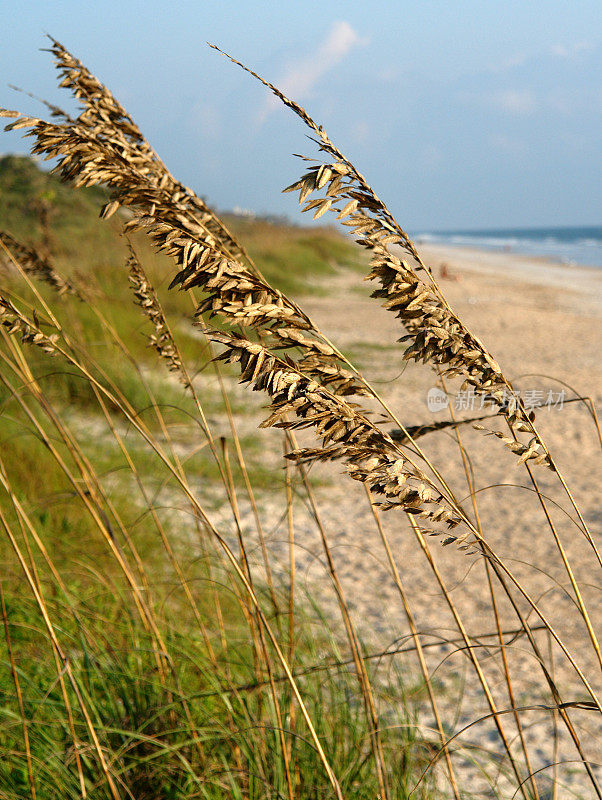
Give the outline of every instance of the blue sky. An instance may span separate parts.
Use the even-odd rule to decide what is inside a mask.
[[[74,52],[122,101],[177,177],[221,209],[238,207],[299,217],[293,197],[279,192],[298,177],[302,167],[292,152],[315,155],[301,123],[286,109],[272,103],[263,88],[204,44],[211,40],[287,90],[324,126],[337,145],[352,159],[409,230],[602,223],[602,9],[599,2],[525,2],[477,0],[390,2],[249,2],[102,2],[26,2],[21,6],[0,0],[0,22],[4,31],[0,60],[0,105],[39,113],[36,103],[11,91],[6,84],[15,84],[67,106],[67,94],[56,88],[50,54],[40,52],[46,30]],[[2,134],[0,152],[25,152],[28,143],[14,134]]]

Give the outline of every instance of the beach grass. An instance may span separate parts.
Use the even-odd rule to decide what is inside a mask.
[[[0,504],[3,640],[0,791],[7,797],[190,798],[421,798],[487,796],[542,800],[578,774],[575,791],[601,797],[589,721],[602,713],[597,687],[600,653],[591,576],[601,563],[596,538],[564,473],[565,459],[540,431],[539,409],[527,407],[489,348],[452,309],[445,287],[364,177],[305,110],[263,81],[310,128],[324,158],[289,188],[316,220],[334,214],[359,246],[330,229],[218,214],[170,173],[115,97],[58,42],[50,40],[62,83],[78,98],[82,114],[76,121],[56,110],[53,122],[3,113],[33,136],[32,153],[56,160],[55,175],[20,156],[0,160],[0,336]],[[487,407],[488,419],[456,418],[451,403],[449,424],[409,426],[407,408],[368,376],[379,359],[427,370],[443,394],[472,391]],[[393,342],[355,336],[337,345],[307,309],[334,285],[341,314],[357,327],[339,279],[350,285],[366,276],[374,297],[395,320]],[[495,479],[497,485],[516,483],[537,509],[526,534],[549,540],[548,563],[538,563],[526,537],[522,553],[508,552],[498,531],[517,503],[495,505],[492,531],[474,466],[482,462],[521,477]],[[370,598],[397,625],[393,643],[356,612],[377,564],[388,596]],[[582,632],[577,646],[558,619],[556,594],[538,591],[540,574],[549,576],[570,608],[569,628]],[[401,560],[393,538],[402,530],[428,575],[428,585],[413,583],[413,562]],[[554,724],[543,766],[528,712]],[[365,559],[352,576],[340,567],[340,547],[365,547]],[[475,621],[457,601],[459,587],[477,592],[481,617]],[[438,626],[424,626],[429,604],[443,609]],[[461,581],[451,582],[443,558],[461,566]],[[574,565],[577,539],[591,571]],[[529,692],[522,679],[528,658]],[[306,578],[317,564],[319,579]]]

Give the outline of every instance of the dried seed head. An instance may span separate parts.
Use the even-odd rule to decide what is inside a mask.
[[[58,354],[57,345],[59,338],[58,334],[54,333],[49,335],[44,333],[40,328],[37,320],[31,321],[26,318],[14,305],[11,301],[0,295],[0,325],[5,328],[8,334],[18,334],[23,343],[33,345],[52,355]]]
[[[10,265],[10,257],[14,258],[25,272],[34,276],[44,281],[57,291],[59,295],[70,294],[81,297],[80,292],[67,280],[61,277],[51,263],[34,248],[23,245],[5,231],[0,231],[0,242],[5,248],[0,247],[0,257],[3,253]]]
[[[260,427],[301,428],[312,427],[321,440],[321,446],[316,448],[304,448],[291,454],[292,458],[305,463],[320,461],[339,460],[343,462],[349,475],[367,486],[376,494],[384,497],[383,508],[399,508],[435,522],[444,523],[448,530],[461,524],[462,520],[424,473],[404,457],[389,435],[372,424],[360,411],[309,378],[292,361],[284,362],[260,344],[229,332],[214,332],[209,335],[212,340],[224,345],[224,350],[217,359],[240,365],[241,381],[251,384],[253,389],[266,391],[271,401],[270,414]]]
[[[135,301],[150,320],[154,328],[154,333],[149,336],[149,346],[155,349],[159,355],[166,363],[170,371],[177,372],[184,385],[189,386],[189,380],[184,369],[180,355],[155,292],[139,262],[132,248],[130,246],[130,257],[127,263],[130,281],[134,293]]]

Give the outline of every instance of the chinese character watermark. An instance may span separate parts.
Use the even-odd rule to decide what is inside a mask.
[[[441,412],[451,405],[455,411],[479,411],[489,408],[493,409],[508,405],[512,399],[517,403],[521,402],[526,410],[530,411],[536,408],[554,409],[562,409],[566,399],[566,389],[558,390],[560,391],[535,389],[505,391],[499,401],[495,401],[485,393],[477,393],[473,387],[459,391],[454,395],[447,395],[441,388],[433,387],[427,391],[426,402],[428,410],[434,413]]]

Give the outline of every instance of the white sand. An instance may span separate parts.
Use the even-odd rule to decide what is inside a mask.
[[[437,274],[443,261],[454,279],[440,282],[455,312],[484,342],[515,385],[529,391],[575,394],[564,382],[602,407],[602,270],[558,266],[542,259],[430,246],[421,250]],[[479,511],[486,538],[535,598],[599,693],[602,688],[599,667],[583,622],[579,620],[566,571],[526,472],[498,440],[464,427],[461,437],[471,457],[477,487],[494,487],[478,495]],[[328,282],[328,294],[303,299],[303,306],[338,345],[351,352],[406,425],[443,419],[446,413],[432,414],[426,407],[426,392],[436,383],[429,367],[412,364],[405,368],[396,339],[403,333],[396,319],[368,297],[368,288],[355,273],[346,272]],[[408,635],[408,627],[362,487],[338,474],[339,468],[319,467],[314,473],[334,482],[318,491],[320,507],[346,595],[358,626],[374,651]],[[538,424],[575,497],[598,545],[602,545],[602,514],[600,507],[601,446],[590,415],[580,402],[538,412]],[[424,643],[432,644],[459,637],[452,616],[403,515],[384,514],[388,536]],[[483,562],[431,539],[430,548],[471,637],[496,631]],[[598,634],[602,634],[601,571],[591,548],[570,517],[575,515],[555,475],[542,468],[535,469],[541,489],[554,500],[548,505]],[[428,651],[429,667],[442,684],[441,707],[451,735],[488,710],[464,651],[446,644]],[[300,502],[295,512],[298,548],[297,565],[300,591],[304,588],[336,618],[336,605],[315,525]],[[525,638],[506,648],[517,702],[524,705],[549,702],[549,690]],[[446,434],[436,434],[420,441],[460,498],[466,496],[466,481],[456,442]],[[550,764],[553,757],[553,715],[544,711],[526,711],[522,715],[534,770]],[[508,708],[507,692],[495,638],[488,638],[477,651],[499,709]],[[579,765],[569,762],[559,769],[560,797],[594,797]],[[587,697],[587,692],[557,646],[553,647],[556,675],[565,699]],[[586,711],[570,712],[584,739],[589,756],[601,761],[599,716]],[[491,720],[464,733],[455,745],[476,746],[494,754],[501,748]],[[272,552],[281,553],[284,575],[286,559],[286,526],[276,523],[270,538]],[[515,614],[497,586],[496,597],[506,630],[518,627]],[[566,735],[561,736],[559,758],[572,762],[577,756]],[[411,654],[398,661],[411,683],[416,672],[416,659]],[[475,790],[479,784],[476,771],[460,759],[460,771]],[[501,718],[515,751],[519,747],[512,717]],[[522,598],[519,605],[534,626],[537,617]],[[547,655],[549,643],[547,634],[535,634],[539,645]],[[510,798],[516,788],[502,780],[499,791]],[[551,767],[538,776],[542,787],[554,776]],[[426,705],[421,720],[426,727],[432,723]],[[491,757],[480,758],[491,770]],[[274,500],[264,499],[266,511]]]

